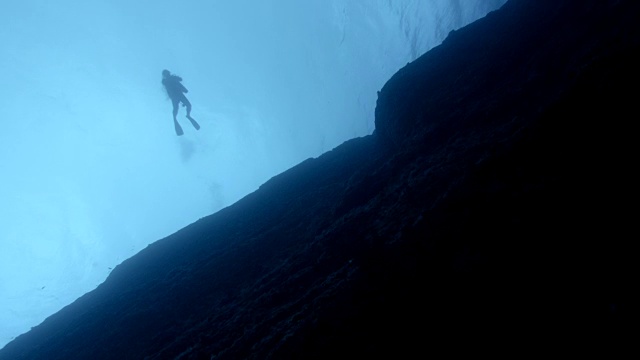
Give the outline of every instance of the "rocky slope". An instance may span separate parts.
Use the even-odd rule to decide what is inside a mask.
[[[316,359],[382,356],[405,359],[414,356],[504,353],[522,355],[537,351],[617,349],[632,337],[627,331],[635,305],[630,301],[634,264],[632,246],[637,177],[633,165],[634,119],[638,119],[634,87],[639,81],[640,1],[509,0],[499,11],[454,32],[440,45],[396,73],[378,94],[375,134],[347,142],[316,159],[310,159],[277,176],[240,201],[153,244],[115,268],[104,283],[0,350],[0,359]]]

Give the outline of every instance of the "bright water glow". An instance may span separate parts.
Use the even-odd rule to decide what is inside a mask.
[[[395,71],[443,40],[450,30],[461,27],[503,4],[505,0],[169,0],[55,0],[4,1],[0,15],[1,122],[0,148],[0,347],[103,282],[112,268],[151,243],[244,197],[271,177],[310,157],[316,157],[351,138],[369,135],[373,130],[376,94]],[[193,129],[180,109],[179,119],[186,134],[176,137],[171,120],[171,104],[159,82],[164,68],[183,77],[200,130]]]

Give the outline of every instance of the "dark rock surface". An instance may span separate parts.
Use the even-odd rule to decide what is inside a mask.
[[[388,357],[396,359],[467,354],[504,354],[517,357],[538,352],[559,354],[607,350],[610,356],[633,339],[630,330],[637,303],[630,300],[635,284],[635,208],[638,179],[633,163],[638,110],[635,85],[640,81],[640,1],[509,0],[502,8],[452,34],[440,45],[396,73],[378,94],[375,134],[349,141],[316,159],[310,159],[277,176],[240,201],[153,244],[115,268],[104,283],[0,350],[0,359],[311,359]]]

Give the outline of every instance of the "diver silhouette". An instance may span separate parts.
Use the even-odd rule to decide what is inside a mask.
[[[176,134],[180,136],[184,134],[182,128],[178,122],[176,116],[177,116],[179,103],[182,103],[186,108],[186,116],[197,131],[201,127],[191,116],[191,111],[192,107],[190,102],[184,94],[188,92],[186,88],[182,83],[182,78],[174,74],[171,74],[170,71],[165,69],[162,73],[163,78],[162,83],[165,88],[168,95],[172,102],[173,108],[173,117]]]

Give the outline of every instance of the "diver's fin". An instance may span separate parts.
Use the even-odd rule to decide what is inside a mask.
[[[199,130],[200,129],[200,125],[196,122],[196,120],[189,116],[186,117],[190,120],[190,121],[196,130]]]
[[[182,128],[178,122],[174,120],[175,129],[177,137],[183,135],[183,131]]]

